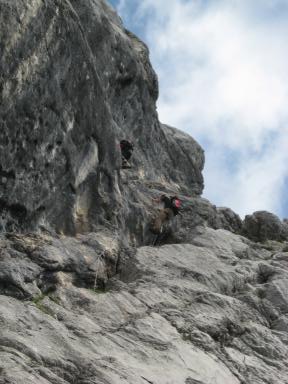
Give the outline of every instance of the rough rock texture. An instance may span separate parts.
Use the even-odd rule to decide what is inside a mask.
[[[242,231],[243,224],[241,219],[238,214],[237,214],[229,208],[224,207],[221,207],[217,208],[218,217],[219,225],[218,223],[218,228],[224,228],[222,229],[230,230],[231,232],[240,234]]]
[[[102,0],[35,0],[13,1],[0,0],[0,384],[241,384],[287,384],[288,330],[288,260],[287,225],[269,213],[255,213],[243,222],[230,208],[218,208],[202,197],[204,156],[202,148],[187,134],[159,122],[155,105],[158,94],[157,78],[149,61],[148,47],[124,28],[116,13]],[[159,208],[151,199],[163,193],[180,195],[183,207],[180,213],[156,240],[149,230],[149,223]],[[120,170],[119,139],[130,138],[136,145],[131,170]]]
[[[243,225],[243,233],[251,239],[256,241],[275,240],[288,240],[288,224],[283,221],[283,222],[275,215],[269,212],[265,211],[258,211],[253,213],[253,215],[246,215]]]
[[[11,268],[1,278],[0,315],[0,383],[116,383],[157,383],[238,384],[287,383],[288,331],[287,325],[288,253],[283,251],[283,244],[275,242],[273,250],[268,251],[244,238],[227,231],[198,227],[188,244],[172,244],[159,247],[142,247],[134,251],[122,245],[108,233],[82,235],[76,239],[63,237],[56,239],[47,235],[17,235],[1,236],[1,261]],[[116,267],[118,275],[108,281],[107,270],[113,273]]]
[[[58,231],[72,234],[78,231],[84,221],[97,224],[107,219],[105,212],[107,205],[117,210],[119,206],[119,176],[120,158],[118,142],[122,138],[129,138],[134,141],[137,151],[134,164],[147,179],[173,181],[191,194],[201,194],[203,187],[202,169],[204,164],[203,151],[197,143],[187,135],[172,128],[160,125],[157,116],[155,104],[158,94],[157,78],[149,62],[147,47],[137,38],[123,28],[117,15],[104,1],[68,0],[30,0],[11,2],[0,0],[0,71],[1,75],[0,92],[0,207],[3,230],[13,230],[42,225],[56,227]],[[183,173],[176,168],[179,163],[185,168]]]

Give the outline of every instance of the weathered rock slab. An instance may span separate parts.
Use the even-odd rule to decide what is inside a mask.
[[[106,232],[87,236],[82,235],[79,239],[43,237],[13,235],[5,240],[6,251],[17,248],[18,253],[37,251],[37,257],[29,258],[29,263],[35,264],[45,274],[51,266],[45,260],[51,259],[57,271],[57,279],[52,280],[53,290],[42,290],[40,295],[25,301],[6,295],[0,296],[0,355],[1,381],[16,384],[25,381],[31,383],[101,383],[106,384],[131,383],[189,383],[250,384],[259,383],[286,384],[288,371],[286,362],[288,353],[285,290],[287,267],[272,267],[273,253],[266,250],[244,238],[227,231],[201,227],[195,232],[190,244],[171,244],[158,247],[140,247],[136,253],[122,245]],[[118,275],[108,278],[105,287],[94,286],[88,272],[91,267],[92,275],[107,276],[110,265],[103,262],[93,268],[97,253],[104,249],[108,253],[116,252],[122,260]],[[57,253],[55,249],[57,242],[61,242]],[[20,273],[26,273],[24,268]]]

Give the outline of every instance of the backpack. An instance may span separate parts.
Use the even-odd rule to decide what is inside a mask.
[[[126,140],[121,140],[120,143],[121,150],[133,150],[133,144],[130,142]]]
[[[176,197],[172,197],[171,200],[171,204],[172,208],[176,214],[177,212],[178,214],[179,209],[180,211],[181,205],[181,201],[180,199]]]

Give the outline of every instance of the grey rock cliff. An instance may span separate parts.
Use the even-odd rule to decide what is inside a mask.
[[[0,308],[0,384],[220,384],[287,384],[288,326],[288,248],[287,225],[272,214],[257,212],[243,221],[230,208],[218,208],[202,197],[204,153],[198,143],[187,134],[159,122],[155,105],[158,95],[157,77],[150,65],[148,47],[133,34],[125,29],[116,13],[104,0],[36,0],[12,1],[0,0]],[[155,239],[149,230],[149,223],[159,208],[151,199],[161,193],[178,194],[184,207],[155,246],[151,246]],[[119,141],[124,138],[132,140],[135,146],[131,170],[122,170]]]
[[[288,240],[288,224],[282,221],[275,215],[269,212],[265,211],[258,211],[253,213],[253,215],[246,215],[243,225],[243,233],[253,240],[257,241],[274,240]]]
[[[127,137],[134,141],[137,149],[135,165],[145,178],[155,180],[172,180],[191,193],[200,194],[203,188],[202,170],[204,162],[203,152],[199,145],[186,135],[159,123],[155,106],[158,93],[157,78],[149,62],[147,47],[131,33],[126,31],[115,13],[105,2],[56,0],[41,1],[31,0],[8,3],[2,0],[0,4],[1,25],[0,34],[1,105],[0,110],[0,181],[1,185],[0,204],[2,215],[2,226],[3,230],[35,229],[41,223],[71,234],[76,233],[79,222],[98,223],[105,220],[105,205],[118,209],[120,156],[118,144],[119,139]],[[177,167],[179,160],[185,171],[180,173]],[[192,172],[184,172],[189,168]],[[104,192],[107,198],[102,198]]]

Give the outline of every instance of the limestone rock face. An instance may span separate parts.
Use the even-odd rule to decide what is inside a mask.
[[[125,30],[116,14],[104,1],[80,0],[26,0],[22,2],[9,2],[0,0],[0,72],[0,205],[2,230],[34,229],[43,224],[71,234],[89,226],[107,221],[107,204],[114,210],[119,209],[119,170],[120,166],[119,139],[128,138],[134,142],[136,151],[134,163],[141,175],[153,180],[171,180],[193,194],[201,194],[203,187],[202,171],[204,163],[203,151],[195,141],[179,131],[159,124],[155,104],[158,94],[158,81],[148,59],[148,49],[136,36]],[[184,172],[180,172],[176,166],[180,162]],[[115,225],[122,225],[116,220]]]
[[[288,328],[288,248],[287,225],[270,213],[257,212],[243,221],[230,208],[218,208],[202,197],[204,153],[198,143],[187,134],[159,122],[155,105],[158,95],[157,77],[150,63],[147,46],[124,27],[118,16],[104,0],[36,0],[14,1],[0,0],[0,384],[268,384],[287,384]],[[155,238],[148,225],[161,207],[153,199],[163,193],[180,196],[182,204],[180,212],[164,229],[162,235]],[[136,146],[129,171],[121,169],[120,139],[131,139]]]
[[[189,243],[164,245],[160,247],[145,246],[133,250],[107,232],[83,235],[73,238],[44,235],[6,235],[1,237],[1,263],[5,262],[9,270],[1,274],[0,319],[1,324],[0,341],[0,383],[95,383],[112,384],[179,383],[253,384],[258,383],[287,384],[288,327],[288,302],[287,298],[288,256],[281,243],[274,244],[274,250],[269,251],[243,237],[221,229],[216,230],[199,226]]]
[[[238,214],[237,214],[229,208],[224,207],[220,207],[218,209],[217,207],[218,219],[219,222],[218,227],[223,229],[230,230],[231,232],[240,234],[241,233],[243,224],[241,219]]]
[[[288,240],[288,227],[287,223],[283,222],[275,215],[269,212],[265,211],[258,211],[246,216],[243,225],[243,233],[252,239],[256,241],[275,240]]]

